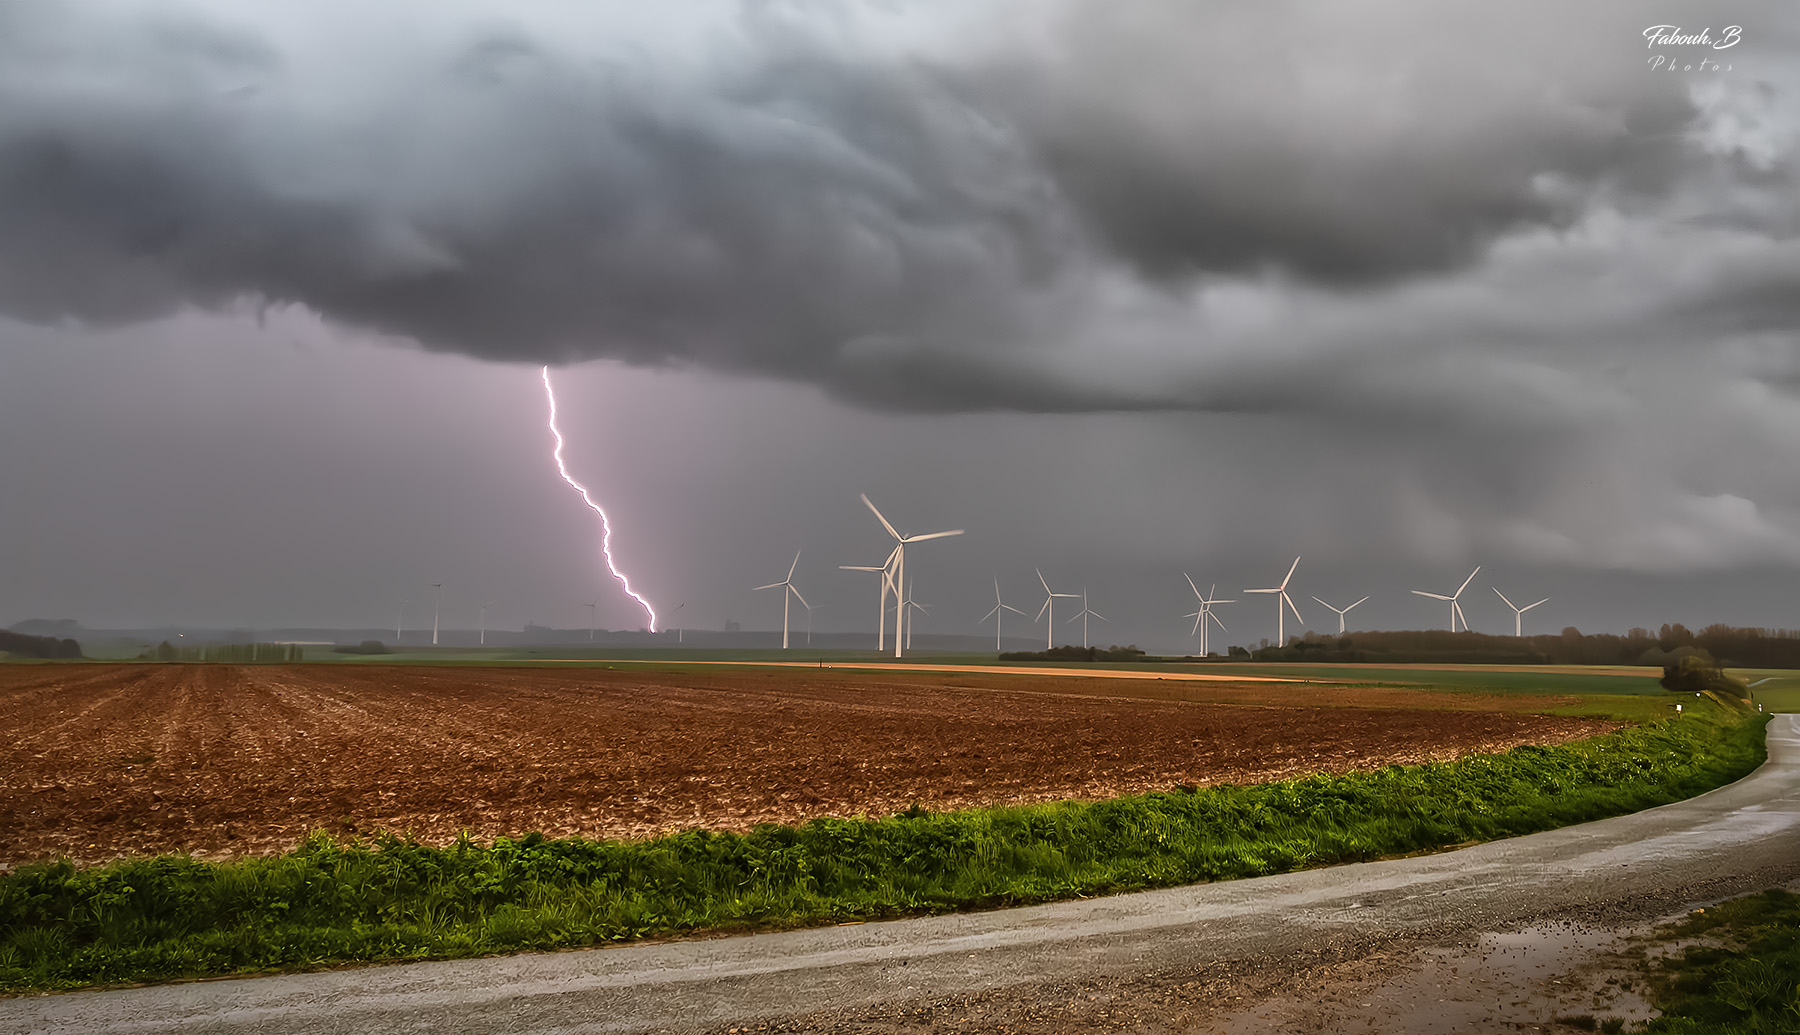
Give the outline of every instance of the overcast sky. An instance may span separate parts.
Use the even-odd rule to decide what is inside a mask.
[[[1369,593],[1353,627],[1442,626],[1441,606],[1406,590],[1450,591],[1479,563],[1466,608],[1477,630],[1511,631],[1511,614],[1493,593],[1554,600],[1527,617],[1539,631],[1687,621],[1800,627],[1800,9],[1787,2],[1554,4],[1053,2],[568,4],[483,1],[249,5],[221,0],[0,2],[0,621],[71,616],[89,625],[380,625],[442,580],[446,624],[471,627],[484,599],[496,624],[582,626],[596,594],[603,627],[639,627],[644,615],[605,578],[595,522],[552,465],[539,366],[552,365],[572,470],[613,513],[615,556],[654,605],[686,626],[778,626],[777,581],[794,555],[820,630],[873,629],[874,579],[835,566],[882,562],[886,536],[856,498],[866,491],[903,532],[969,531],[910,552],[929,631],[976,632],[997,574],[1010,603],[1037,612],[1034,566],[1114,620],[1096,638],[1178,650],[1190,599],[1182,571],[1245,602],[1219,609],[1238,643],[1274,635],[1273,607],[1239,590],[1273,584],[1300,553],[1293,591],[1311,628],[1337,627],[1313,594],[1340,605]],[[1712,44],[1647,39],[1656,24]]]

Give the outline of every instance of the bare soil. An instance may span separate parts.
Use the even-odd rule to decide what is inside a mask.
[[[1093,799],[1189,784],[1264,782],[1312,772],[1366,769],[1580,738],[1616,728],[1616,722],[1524,713],[1560,700],[1516,695],[1502,699],[1350,687],[1148,683],[1100,677],[750,668],[694,670],[386,666],[68,665],[0,666],[0,865],[63,855],[84,862],[163,852],[228,857],[288,850],[314,828],[351,836],[386,830],[444,843],[466,830],[480,837],[540,831],[550,836],[637,837],[698,825],[723,830],[828,816],[889,815],[916,803],[932,810],[1074,798]],[[1473,702],[1501,711],[1454,710]]]

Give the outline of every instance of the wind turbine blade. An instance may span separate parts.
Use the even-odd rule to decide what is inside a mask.
[[[1027,614],[1021,610],[1008,605],[1000,605],[1004,610],[1011,611],[1022,616]]]
[[[1203,602],[1210,606],[1215,604],[1237,602],[1235,599],[1209,599]]]
[[[1000,590],[998,584],[997,575],[995,575],[993,579],[994,587],[995,588],[997,604],[999,603],[1001,599]]]
[[[771,588],[775,588],[787,585],[786,581],[756,587],[753,591],[765,590]],[[592,606],[590,605],[584,604],[583,606]]]
[[[1205,599],[1200,593],[1190,576],[1184,572],[1183,574],[1197,598],[1204,600]]]
[[[1518,610],[1521,612],[1526,611],[1548,601],[1551,598],[1545,598]]]
[[[1368,599],[1370,597],[1366,595],[1354,603],[1345,608],[1344,613],[1352,609]]]
[[[907,537],[902,539],[902,543],[911,543],[928,540],[965,534],[965,530],[953,530],[941,532]]]
[[[886,570],[886,568],[869,566],[841,566],[839,568],[843,570],[852,570],[870,572],[881,572]]]
[[[1286,602],[1287,606],[1292,612],[1297,621],[1304,622],[1304,620],[1288,595],[1284,591],[1281,595],[1281,600]]]
[[[1047,584],[1047,582],[1041,572],[1041,569],[1036,569],[1034,568],[1046,593],[1053,595]]]
[[[1182,617],[1195,617],[1195,622],[1193,627],[1190,631],[1190,635],[1197,635],[1199,631],[1201,623],[1204,619],[1204,612],[1197,612],[1193,615],[1185,615]]]
[[[1086,612],[1082,612],[1077,614],[1066,620],[1066,625],[1080,619],[1084,616]]]
[[[1424,591],[1412,590],[1411,592],[1415,594],[1435,599],[1444,600],[1452,600],[1453,598],[1448,596]]]
[[[1052,602],[1052,598],[1047,598],[1044,604],[1033,620],[1034,622],[1043,618],[1045,610],[1049,608]]]
[[[1251,593],[1278,593],[1283,591],[1279,588],[1269,588],[1267,589],[1245,589],[1244,592]]]
[[[1459,604],[1454,600],[1452,600],[1452,606],[1457,618],[1462,621],[1464,631],[1468,631],[1469,627],[1465,616],[1461,610]]]
[[[1110,624],[1110,620],[1096,612],[1088,612],[1093,617]]]
[[[1338,610],[1327,603],[1320,598],[1313,596],[1312,599],[1313,599],[1334,612],[1334,614]]]
[[[1452,598],[1459,597],[1461,592],[1465,589],[1479,571],[1480,567],[1479,564],[1476,568],[1459,588]]]
[[[870,500],[866,494],[859,494],[861,499],[887,531],[897,540],[902,540],[903,538],[886,519]]]
[[[1208,611],[1207,613],[1207,617],[1212,619],[1218,626],[1221,631],[1228,631],[1221,621],[1212,612]]]
[[[1080,594],[1051,594],[1054,596],[1060,598],[1079,598]]]
[[[786,583],[788,590],[792,592],[797,599],[810,610],[810,606],[805,600],[797,588],[790,583]]]
[[[991,610],[980,619],[981,622],[984,622],[990,618],[992,618],[1000,612],[1001,608],[998,606]]]
[[[790,566],[790,571],[788,577],[790,582],[797,567],[798,559],[802,551],[797,551],[794,559]]]
[[[1293,574],[1301,558],[1298,554],[1286,576],[1280,585],[1280,589],[1285,589]]]
[[[1518,611],[1519,609],[1515,607],[1511,601],[1496,587],[1493,587],[1497,595],[1506,603],[1508,607]]]

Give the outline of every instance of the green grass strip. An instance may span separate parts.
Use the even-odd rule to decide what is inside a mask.
[[[1689,945],[1679,954],[1657,961],[1651,976],[1651,1000],[1663,1013],[1638,1029],[1668,1035],[1792,1035],[1800,1030],[1800,896],[1778,889],[1733,899],[1695,914],[1665,932],[1662,941],[1700,940],[1703,944]]]
[[[462,957],[526,949],[592,945],[695,930],[784,927],[1032,903],[1085,895],[1257,876],[1528,833],[1680,800],[1746,775],[1764,759],[1763,716],[1744,721],[1695,715],[1554,747],[1520,747],[1501,755],[1251,786],[1217,786],[1086,803],[1076,802],[758,827],[746,835],[695,830],[643,841],[546,840],[537,835],[432,847],[393,837],[343,844],[317,833],[293,853],[221,864],[168,855],[83,869],[64,862],[29,866],[0,876],[0,989],[27,990],[325,966],[341,962]]]

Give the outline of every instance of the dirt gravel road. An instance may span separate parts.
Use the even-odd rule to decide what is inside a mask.
[[[1034,1031],[1224,1032],[1247,1017],[1254,997],[1286,993],[1308,1001],[1325,968],[1370,958],[1398,940],[1464,938],[1534,920],[1605,922],[1660,915],[1683,902],[1791,880],[1800,872],[1800,724],[1780,715],[1770,727],[1770,762],[1749,777],[1698,798],[1627,816],[1448,853],[1014,910],[712,940],[682,941],[603,950],[426,964],[23,999],[0,1003],[0,1030],[97,1035],[400,1032],[486,1033]],[[1283,1031],[1406,1031],[1363,1014],[1373,999],[1324,1009],[1322,1026],[1277,1028]]]

